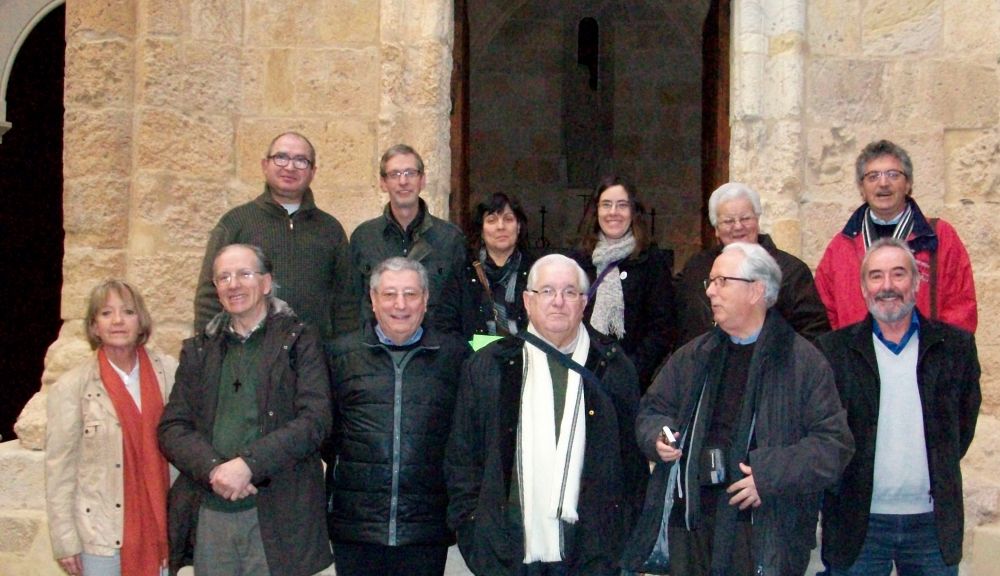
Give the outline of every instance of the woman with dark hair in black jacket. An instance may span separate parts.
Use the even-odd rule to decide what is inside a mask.
[[[478,205],[473,218],[473,228],[469,236],[472,240],[463,286],[463,332],[468,339],[474,334],[499,335],[513,334],[527,326],[522,294],[526,287],[527,274],[534,259],[527,252],[527,218],[519,203],[505,193],[494,193],[489,200]]]
[[[609,176],[602,179],[589,200],[581,226],[582,235],[578,260],[592,281],[584,320],[597,331],[616,338],[636,367],[642,392],[648,387],[658,367],[671,351],[675,340],[676,316],[674,294],[671,282],[671,257],[651,242],[645,221],[645,211],[637,196],[635,187],[620,176]]]

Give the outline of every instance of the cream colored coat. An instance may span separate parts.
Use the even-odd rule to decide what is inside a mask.
[[[46,463],[46,494],[49,530],[53,554],[57,560],[84,552],[97,555],[112,555],[121,547],[124,525],[123,435],[114,407],[101,380],[96,353],[92,359],[62,375],[47,393]],[[154,350],[146,348],[166,404],[173,384],[177,363],[173,358]],[[171,481],[177,473],[171,469]]]

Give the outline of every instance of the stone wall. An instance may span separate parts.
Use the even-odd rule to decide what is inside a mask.
[[[828,242],[862,200],[853,181],[853,163],[860,149],[873,139],[888,138],[908,149],[915,165],[914,196],[925,212],[953,223],[969,249],[979,298],[978,348],[983,371],[983,407],[975,441],[963,463],[966,511],[966,553],[961,572],[976,575],[998,573],[992,560],[1000,544],[1000,532],[994,524],[1000,504],[1000,466],[995,449],[1000,433],[1000,326],[991,320],[999,313],[1000,261],[995,250],[1000,232],[994,213],[1000,186],[1000,6],[995,0],[934,0],[902,2],[889,0],[734,1],[731,178],[754,184],[761,193],[766,207],[762,228],[771,231],[778,245],[801,256],[814,267]]]
[[[360,2],[345,0],[285,2],[161,0],[83,0],[68,3],[65,135],[65,248],[63,318],[70,320],[51,354],[77,337],[85,296],[96,281],[104,276],[125,276],[141,287],[156,322],[156,343],[176,355],[180,340],[190,334],[195,286],[208,232],[223,212],[261,193],[260,161],[272,136],[292,128],[306,134],[316,146],[318,170],[314,186],[318,206],[336,215],[348,230],[378,213],[385,199],[377,184],[377,157],[390,145],[404,140],[422,152],[428,165],[428,187],[424,194],[435,214],[446,214],[450,157],[448,138],[452,31],[451,3],[444,0]],[[48,371],[45,385],[58,374]]]

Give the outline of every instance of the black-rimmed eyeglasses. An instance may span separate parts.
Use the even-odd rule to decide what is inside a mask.
[[[287,167],[290,163],[295,169],[302,170],[308,169],[312,166],[312,162],[310,159],[303,156],[299,156],[291,157],[283,153],[278,153],[266,157],[277,166],[283,168]]]

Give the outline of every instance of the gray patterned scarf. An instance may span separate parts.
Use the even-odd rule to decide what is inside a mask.
[[[590,321],[592,327],[603,334],[621,339],[625,333],[623,289],[619,270],[616,265],[604,277],[597,289],[593,310]],[[607,266],[614,264],[630,255],[635,247],[635,239],[630,229],[625,235],[618,239],[608,239],[603,233],[599,233],[599,239],[592,255],[592,261],[599,277]]]

